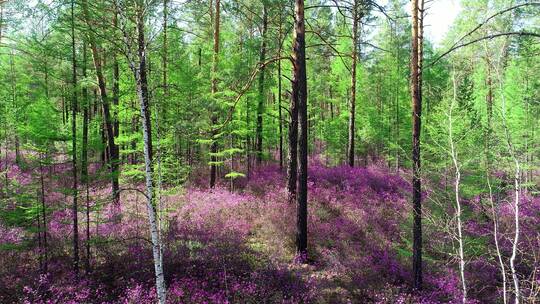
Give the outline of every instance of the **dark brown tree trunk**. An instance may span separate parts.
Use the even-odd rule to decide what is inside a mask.
[[[412,5],[412,39],[411,62],[411,84],[412,106],[412,145],[413,175],[412,179],[413,191],[413,215],[414,219],[413,228],[413,288],[418,289],[422,289],[422,232],[421,183],[420,160],[420,143],[422,99],[421,93],[422,73],[421,75],[422,53],[422,15],[423,0],[413,0]]]
[[[213,40],[213,56],[212,73],[211,92],[214,99],[217,92],[217,68],[219,57],[220,26],[220,0],[216,0],[215,7],[214,25]],[[217,158],[215,154],[217,153],[217,139],[214,137],[217,135],[217,131],[212,130],[211,134],[212,138],[211,149],[210,182],[210,188],[214,187],[216,182],[217,168]],[[211,118],[211,124],[212,128],[216,127],[218,120],[217,113],[215,113],[215,109],[212,109]]]
[[[400,48],[398,40],[397,25],[395,25],[395,31],[394,29],[396,52],[396,75],[395,84],[396,82],[395,89],[395,127],[396,135],[395,142],[396,148],[395,155],[396,161],[395,163],[396,171],[399,171],[400,163],[400,118],[399,95],[400,81],[401,83],[400,76]]]
[[[82,91],[84,103],[83,110],[83,130],[82,139],[81,162],[81,179],[85,186],[86,190],[86,238],[85,247],[86,251],[85,260],[85,271],[87,275],[90,271],[90,210],[88,176],[88,135],[89,113],[89,107],[90,107],[87,88],[83,87]],[[87,47],[86,43],[83,43],[83,77],[87,78]]]
[[[65,125],[66,123],[66,116],[65,112],[66,114],[65,97],[63,93],[62,94],[61,100],[62,114],[62,124]]]
[[[260,70],[259,77],[258,89],[259,93],[258,98],[257,117],[256,134],[256,153],[257,165],[261,166],[260,165],[262,161],[263,147],[263,118],[264,112],[265,90],[265,68],[264,63],[266,59],[266,36],[268,21],[267,10],[266,5],[263,0],[263,20],[261,38],[261,43],[260,56],[259,61],[262,66]]]
[[[279,161],[280,171],[284,170],[283,169],[283,131],[282,100],[282,77],[281,60],[278,60],[278,101],[278,108],[279,140]],[[281,57],[282,49],[282,16],[280,12],[279,27],[279,33],[278,42],[279,46],[278,53],[278,57]]]
[[[71,126],[72,130],[72,167],[73,189],[72,187],[73,195],[72,213],[73,227],[73,270],[76,275],[78,275],[79,269],[79,246],[78,223],[78,179],[77,175],[78,171],[77,166],[77,143],[76,130],[77,92],[77,74],[75,37],[74,0],[71,0],[71,31],[72,53],[72,103],[71,107],[72,117],[72,121]]]
[[[134,116],[131,120],[131,132],[134,133],[138,133],[139,131],[139,121],[138,117]],[[130,164],[134,165],[136,164],[138,160],[137,154],[138,153],[135,152],[131,153],[131,162]],[[130,146],[130,147],[132,151],[136,151],[136,140],[132,140]],[[136,105],[134,102],[132,105],[132,109],[136,111]]]
[[[43,273],[43,254],[42,256],[43,249],[42,236],[41,217],[39,213],[38,213],[36,217],[37,222],[37,226],[38,246],[39,254],[38,258],[39,266],[39,271]],[[36,191],[36,198],[39,199],[39,191],[40,190]]]
[[[295,17],[293,47],[293,80],[292,97],[298,107],[298,118],[299,122],[298,135],[298,184],[297,209],[296,253],[305,261],[307,253],[307,179],[308,157],[308,133],[307,92],[306,63],[305,52],[305,35],[304,12],[304,0],[295,0]]]
[[[251,141],[250,132],[246,132],[246,141],[245,145],[246,159],[246,175],[248,180],[250,179],[251,173]],[[249,131],[250,126],[250,97],[246,98],[246,127]]]
[[[88,35],[98,84],[103,109],[103,113],[108,145],[110,152],[117,150],[114,139],[115,135],[113,123],[110,111],[109,97],[107,96],[105,79],[103,74],[102,65],[102,60],[99,52],[93,30],[89,30]],[[116,198],[119,192],[118,169],[118,160],[110,157],[109,161],[111,173],[112,187],[113,197]],[[82,0],[82,5],[85,21],[87,26],[91,27],[90,17],[87,0]],[[110,153],[111,157],[115,153]]]
[[[288,145],[288,157],[287,176],[287,180],[288,202],[292,204],[296,202],[297,188],[298,164],[298,99],[290,95],[290,120],[289,124]]]
[[[351,78],[351,94],[349,108],[348,135],[348,146],[347,157],[349,166],[354,167],[355,157],[355,135],[356,91],[357,66],[358,50],[358,24],[360,16],[359,16],[357,0],[355,0],[353,4],[353,13],[352,11],[353,18],[352,35],[353,49],[352,55]]]
[[[48,234],[46,215],[45,187],[43,169],[43,163],[44,159],[43,155],[40,159],[40,179],[41,193],[40,197],[41,201],[41,212],[42,220],[43,234],[42,232],[43,238],[42,250],[43,258],[43,273],[47,273],[48,269],[48,253],[47,232]]]
[[[120,73],[119,64],[116,52],[113,56],[113,70],[112,103],[114,107],[113,112],[113,120],[112,124],[114,137],[113,142],[115,143],[120,133],[120,125],[118,117],[118,110],[120,94],[119,85],[119,81]],[[113,192],[113,199],[115,203],[119,203],[119,198],[118,171],[120,163],[120,149],[119,145],[114,144],[109,147],[110,151],[110,161],[115,169],[113,176],[114,187]],[[117,15],[116,12],[113,16],[113,26],[117,27]]]

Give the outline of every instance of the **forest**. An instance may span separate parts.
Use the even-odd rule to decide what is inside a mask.
[[[0,303],[126,303],[419,303],[540,303],[540,3],[535,0],[0,0]]]

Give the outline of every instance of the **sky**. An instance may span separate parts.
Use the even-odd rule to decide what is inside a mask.
[[[436,46],[440,46],[441,43],[450,27],[460,11],[460,0],[425,0],[426,2],[427,15],[424,24],[425,36]],[[405,7],[405,11],[410,15],[411,11],[410,1],[408,1]],[[376,2],[382,6],[387,5],[388,0],[380,0]],[[377,15],[383,16],[379,12]]]
[[[427,15],[424,22],[425,26],[425,34],[437,47],[442,41],[445,35],[453,23],[454,20],[460,11],[460,5],[459,0],[432,0],[434,1],[426,5],[427,11]]]

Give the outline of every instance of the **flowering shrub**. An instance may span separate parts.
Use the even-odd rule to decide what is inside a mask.
[[[162,193],[163,250],[169,303],[461,303],[461,283],[455,265],[435,248],[452,242],[451,235],[426,224],[426,256],[425,290],[413,293],[409,287],[410,265],[410,185],[403,177],[382,166],[351,168],[347,166],[327,167],[315,158],[310,163],[308,180],[309,242],[307,256],[296,256],[294,243],[296,206],[288,203],[284,174],[275,164],[261,167],[249,178],[240,178],[235,181],[234,190],[219,186],[212,190],[197,186],[199,176],[195,172],[191,187]],[[71,271],[71,211],[67,208],[72,200],[63,189],[70,186],[69,178],[55,178],[69,175],[69,165],[55,165],[50,175],[46,169],[47,273],[42,270],[44,248],[39,247],[34,221],[27,227],[13,228],[0,224],[0,244],[16,244],[22,246],[18,250],[9,249],[0,258],[3,265],[10,265],[0,271],[0,303],[156,303],[156,295],[144,196],[135,191],[122,191],[119,205],[111,202],[108,182],[96,182],[90,185],[90,238],[86,239],[85,196],[81,198],[79,239],[81,248],[90,243],[90,273],[81,272],[77,281]],[[500,275],[496,263],[487,256],[474,256],[467,252],[472,261],[467,264],[470,303],[493,302],[500,296]],[[465,234],[476,241],[467,243],[466,248],[493,248],[492,223],[483,196],[464,202],[469,211],[465,224]],[[538,236],[540,200],[532,195],[523,195],[520,204],[523,234]],[[500,227],[499,241],[504,255],[508,256],[512,246],[511,239],[513,210],[510,204],[499,204],[496,212]],[[527,273],[537,268],[538,251],[533,238],[524,238],[520,243],[520,272]],[[13,166],[13,177],[24,179],[32,174]],[[522,284],[528,295],[540,282],[530,281]],[[101,175],[103,168],[93,164],[90,174]],[[85,250],[80,249],[81,266],[87,258]],[[15,210],[11,201],[4,210]],[[23,193],[25,185],[17,190]]]

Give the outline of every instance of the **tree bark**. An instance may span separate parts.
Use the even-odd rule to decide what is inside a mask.
[[[89,113],[89,106],[88,89],[84,86],[82,90],[84,103],[83,110],[83,130],[82,139],[81,162],[81,180],[84,184],[86,189],[86,240],[85,246],[86,248],[85,267],[85,271],[87,275],[90,271],[90,210],[88,176],[88,135]],[[83,77],[87,78],[87,47],[86,43],[83,43]]]
[[[291,205],[296,202],[297,190],[298,162],[298,99],[291,95],[290,98],[290,105],[289,109],[290,115],[289,129],[288,140],[288,155],[287,178],[287,183],[288,201]],[[293,86],[294,88],[294,81]]]
[[[292,97],[298,107],[298,119],[299,123],[298,134],[298,184],[297,207],[296,252],[305,263],[307,256],[307,179],[308,157],[308,134],[307,91],[306,63],[305,52],[305,35],[304,12],[304,0],[295,0],[295,17],[293,47],[293,80]]]
[[[266,59],[266,36],[268,21],[268,17],[267,8],[265,3],[263,0],[263,16],[261,38],[261,45],[259,62],[262,65],[260,70],[258,82],[258,89],[259,93],[258,98],[257,117],[256,136],[256,154],[257,163],[260,167],[262,161],[263,147],[263,116],[264,112],[265,90],[265,68],[264,63]]]
[[[353,17],[352,34],[353,50],[352,54],[351,77],[351,94],[349,108],[348,133],[348,138],[347,157],[349,166],[354,167],[355,157],[355,135],[356,91],[357,62],[358,54],[358,24],[360,16],[358,10],[358,0],[355,0],[353,6]]]
[[[461,167],[459,164],[458,154],[453,136],[453,112],[457,99],[457,84],[455,75],[455,71],[452,76],[453,84],[453,98],[450,107],[448,119],[449,119],[449,140],[451,157],[454,165],[455,173],[454,191],[455,197],[458,238],[459,250],[459,267],[462,286],[462,303],[467,304],[467,287],[465,277],[465,269],[464,246],[462,228],[462,208],[459,194],[461,178]]]
[[[78,223],[78,179],[77,175],[78,171],[77,166],[77,143],[76,130],[77,98],[77,75],[76,50],[75,39],[74,0],[71,0],[71,31],[72,53],[72,103],[71,108],[72,120],[71,124],[72,138],[72,172],[73,184],[72,188],[73,194],[72,215],[73,227],[73,270],[76,275],[78,275],[79,269],[79,246]]]
[[[281,60],[278,60],[277,64],[278,74],[278,113],[279,121],[278,119],[279,129],[279,161],[280,171],[284,170],[283,169],[283,126],[282,119],[283,121],[282,112],[282,77]],[[278,42],[279,46],[278,51],[278,57],[281,57],[282,49],[282,15],[280,12],[279,21],[279,33]]]
[[[88,30],[88,37],[92,53],[93,60],[102,104],[105,127],[107,134],[107,141],[110,151],[116,151],[114,128],[111,116],[109,100],[106,90],[106,85],[102,67],[102,60],[97,45],[94,33],[92,30]],[[112,158],[113,153],[110,153],[109,163],[111,172],[111,177],[113,197],[114,199],[119,191],[118,170],[118,161]],[[88,7],[88,0],[82,0],[82,7],[86,24],[90,27],[92,26],[90,20],[90,15]]]
[[[421,84],[422,80],[421,75],[421,50],[422,46],[421,37],[422,28],[419,19],[420,9],[422,0],[412,0],[412,39],[411,62],[411,84],[412,106],[412,149],[413,171],[412,183],[413,187],[413,216],[414,220],[413,229],[413,288],[418,289],[422,289],[422,229],[421,190],[420,167],[420,143],[421,121]]]
[[[137,43],[138,47],[137,52],[138,62],[131,62],[130,66],[134,74],[136,82],[137,95],[140,105],[140,111],[142,118],[142,124],[144,147],[145,170],[147,209],[151,238],[155,272],[157,294],[159,303],[166,304],[166,290],[163,266],[163,258],[161,252],[161,241],[159,237],[159,230],[155,205],[153,196],[154,192],[153,185],[153,169],[152,164],[153,160],[151,122],[151,115],[150,111],[147,72],[146,57],[146,43],[144,29],[144,25],[143,4],[139,3],[137,9]]]
[[[214,99],[217,92],[217,67],[219,59],[220,23],[220,0],[215,0],[215,13],[214,20],[213,43],[213,58],[212,69],[211,92],[212,96]],[[211,149],[210,182],[210,188],[214,188],[216,182],[217,168],[217,158],[215,154],[217,153],[217,139],[214,137],[217,135],[217,131],[212,131],[211,134],[212,138]],[[216,125],[218,121],[217,113],[215,113],[215,109],[212,109],[211,118],[211,123],[212,127]]]
[[[113,191],[113,199],[117,204],[119,201],[119,191],[118,178],[119,172],[118,172],[120,161],[120,146],[115,143],[120,133],[120,125],[118,115],[118,110],[120,94],[119,84],[120,72],[118,59],[116,53],[113,54],[113,84],[112,89],[113,97],[112,95],[113,112],[112,123],[113,133],[114,137],[112,147],[109,143],[110,155],[110,160],[116,170],[113,173],[113,179],[115,183]],[[118,15],[115,13],[113,17],[113,26],[116,27]]]
[[[42,156],[39,163],[40,167],[40,176],[41,196],[40,194],[41,202],[41,211],[43,230],[43,253],[42,251],[43,257],[43,272],[47,274],[48,268],[48,253],[47,232],[48,234],[46,215],[46,206],[45,191],[45,187],[43,169],[43,156]]]

